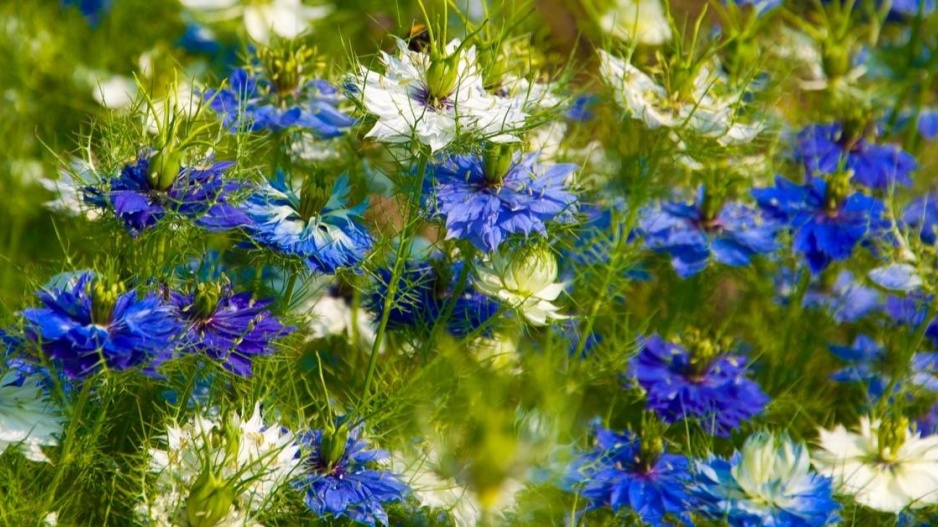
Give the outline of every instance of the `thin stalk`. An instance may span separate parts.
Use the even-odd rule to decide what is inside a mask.
[[[386,333],[391,310],[397,293],[400,279],[403,273],[406,261],[406,256],[409,251],[412,239],[411,232],[413,220],[413,211],[418,208],[425,177],[427,164],[427,157],[421,154],[418,161],[419,182],[412,190],[410,199],[407,205],[407,212],[401,233],[401,239],[396,252],[394,264],[387,293],[383,305],[382,314],[373,344],[360,400],[360,406],[364,405],[370,397],[370,389],[376,370],[378,353]]]

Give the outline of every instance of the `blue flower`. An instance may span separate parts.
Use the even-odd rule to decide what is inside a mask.
[[[574,122],[584,122],[592,120],[594,117],[593,108],[599,100],[598,96],[594,94],[579,95],[574,99],[570,107],[565,110],[564,115],[566,118]]]
[[[693,488],[693,495],[698,501],[697,511],[710,519],[723,520],[733,527],[819,527],[838,523],[841,506],[832,498],[832,478],[819,475],[811,470],[809,453],[803,445],[795,443],[786,435],[777,438],[771,434],[757,433],[749,437],[740,452],[736,452],[729,460],[714,457],[696,463],[696,483]]]
[[[648,247],[657,252],[664,252],[672,255],[672,264],[678,276],[685,278],[695,275],[708,266],[711,259],[724,264],[734,266],[748,265],[754,255],[772,253],[777,247],[775,239],[779,226],[776,221],[764,219],[760,212],[736,203],[726,203],[717,211],[713,211],[702,186],[694,205],[672,201],[658,203],[644,210],[639,228],[639,232]]]
[[[483,155],[478,154],[450,156],[431,165],[430,170],[433,180],[434,212],[445,221],[448,239],[466,239],[481,250],[488,252],[495,251],[507,237],[513,234],[546,234],[546,223],[552,220],[568,221],[573,218],[577,198],[568,188],[566,180],[578,167],[572,164],[541,166],[536,164],[537,153],[511,158],[507,167],[498,168],[488,167]]]
[[[917,232],[922,242],[933,246],[938,240],[938,194],[932,193],[915,199],[911,202],[902,210],[901,221],[904,226]]]
[[[133,237],[153,226],[170,212],[195,220],[197,225],[210,231],[217,232],[245,225],[250,221],[242,212],[228,202],[229,195],[243,186],[235,181],[225,181],[221,175],[235,163],[231,162],[214,163],[205,168],[179,167],[178,174],[171,181],[160,183],[154,176],[152,164],[154,157],[145,153],[134,162],[123,167],[119,175],[111,179],[108,200],[118,218]],[[103,197],[86,199],[98,206],[105,205]]]
[[[595,428],[595,447],[575,458],[565,475],[563,484],[568,490],[577,492],[588,500],[588,509],[608,507],[617,512],[623,509],[632,511],[644,522],[651,525],[662,525],[666,514],[672,514],[689,524],[689,498],[686,490],[691,480],[690,464],[686,456],[651,451],[643,446],[639,438],[630,432],[619,433],[605,429],[597,424]]]
[[[911,185],[910,173],[918,166],[914,158],[896,145],[880,145],[873,143],[862,137],[854,137],[844,132],[843,127],[837,123],[829,125],[815,125],[807,127],[799,133],[796,157],[803,162],[808,174],[813,177],[839,172],[844,169],[852,171],[854,182],[872,189],[884,190],[899,184],[906,186]]]
[[[813,275],[821,272],[833,261],[841,261],[849,258],[857,244],[866,237],[888,228],[889,224],[884,218],[885,207],[881,200],[858,193],[849,194],[841,185],[827,182],[819,178],[812,178],[806,185],[797,185],[783,177],[777,177],[774,188],[753,189],[752,193],[760,207],[780,220],[786,222],[793,231],[793,249],[804,256]]]
[[[93,272],[85,271],[53,279],[38,295],[44,307],[24,309],[27,337],[41,346],[42,351],[61,367],[69,378],[83,378],[103,367],[114,370],[122,370],[145,365],[170,349],[179,330],[172,307],[162,303],[159,297],[153,293],[139,294],[134,290],[123,292],[117,287],[106,288]]]
[[[740,6],[752,6],[757,13],[763,13],[775,8],[782,4],[782,0],[724,0],[725,3],[730,4],[734,4]]]
[[[837,275],[833,284],[829,284],[814,277],[803,297],[802,306],[806,308],[823,310],[827,312],[836,323],[854,322],[882,308],[884,304],[880,293],[877,289],[865,286],[854,279],[854,275],[850,271],[842,270]],[[782,296],[785,302],[789,300],[797,281],[798,275],[789,271],[788,275],[779,277],[776,285],[783,290]]]
[[[285,180],[282,172],[278,172],[275,178],[261,185],[247,201],[244,209],[254,223],[248,230],[250,237],[260,245],[285,254],[303,258],[312,271],[334,274],[339,267],[353,267],[358,265],[372,246],[372,238],[359,219],[365,207],[364,203],[357,207],[347,208],[349,188],[348,178],[344,175],[338,179],[330,194],[315,186],[320,183],[309,177],[301,196],[295,193]]]
[[[230,286],[214,282],[203,282],[198,284],[198,290],[191,294],[184,294],[174,291],[170,293],[170,303],[176,307],[184,323],[185,332],[179,339],[182,353],[204,353],[214,360],[221,362],[225,369],[242,376],[251,376],[252,357],[274,353],[273,341],[292,332],[294,328],[284,326],[267,310],[272,300],[255,300],[250,292],[235,294]]]
[[[397,292],[388,317],[388,328],[392,330],[412,329],[429,330],[439,323],[445,324],[446,330],[455,337],[464,337],[481,329],[481,334],[489,336],[493,328],[485,325],[501,309],[498,302],[476,290],[468,278],[460,285],[464,262],[446,263],[437,257],[423,262],[407,262],[398,284]],[[392,275],[391,269],[382,269],[378,271],[379,279],[365,300],[366,306],[374,315],[375,321],[381,321]],[[456,290],[461,290],[461,295],[455,296]]]
[[[682,346],[665,341],[656,334],[643,340],[642,350],[629,363],[628,374],[646,393],[646,406],[657,413],[665,423],[671,424],[682,419],[698,419],[702,427],[709,433],[722,437],[728,437],[733,429],[761,412],[769,400],[758,385],[746,377],[746,359],[742,357],[716,355],[712,349],[692,354]]]
[[[876,402],[882,397],[896,372],[890,371],[895,368],[889,362],[889,355],[884,347],[866,335],[858,335],[851,346],[829,346],[830,351],[838,358],[848,363],[848,366],[834,373],[831,378],[839,382],[866,382],[871,402]],[[906,378],[899,380],[894,386],[894,391],[899,391],[905,383],[932,392],[938,392],[938,379],[934,376],[938,368],[938,354],[929,352],[920,352],[913,355],[911,362],[911,369]]]
[[[100,24],[102,16],[110,10],[112,6],[113,0],[62,0],[62,6],[65,7],[77,6],[90,27],[96,27]]]
[[[292,487],[305,491],[306,506],[320,517],[346,517],[356,522],[373,526],[377,523],[387,526],[388,516],[383,504],[400,501],[410,489],[394,473],[375,469],[375,464],[389,457],[387,452],[380,450],[368,450],[368,444],[360,439],[361,428],[348,429],[341,425],[335,430],[327,431],[319,430],[302,433],[298,437],[300,445],[305,451],[304,473],[292,483]]]
[[[354,119],[338,110],[337,106],[343,98],[336,88],[322,80],[313,80],[284,92],[278,91],[276,84],[265,79],[253,77],[244,69],[237,69],[230,75],[228,88],[206,90],[204,97],[210,108],[222,116],[224,125],[234,132],[241,130],[258,131],[262,130],[281,131],[290,128],[302,128],[323,139],[341,136],[354,123]]]
[[[930,296],[919,293],[912,293],[902,297],[890,296],[886,299],[885,312],[891,319],[899,324],[915,329],[919,328],[926,320],[928,313],[928,306],[934,299]],[[938,317],[927,321],[925,336],[929,338],[933,344],[938,345]]]
[[[890,4],[890,15],[896,17],[900,16],[911,17],[915,17],[921,12],[923,16],[926,16],[934,11],[936,6],[935,0],[892,0]]]

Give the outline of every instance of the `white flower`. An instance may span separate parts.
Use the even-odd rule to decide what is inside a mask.
[[[25,375],[17,371],[11,370],[0,376],[0,454],[10,447],[17,448],[29,459],[38,462],[49,461],[41,449],[42,446],[53,446],[58,444],[57,436],[62,433],[63,418],[60,412],[47,400],[37,375]]]
[[[96,182],[95,168],[92,164],[79,159],[73,159],[68,169],[64,169],[59,172],[59,178],[55,180],[44,178],[39,181],[42,186],[56,195],[55,199],[44,203],[47,208],[55,212],[75,217],[82,216],[89,220],[94,220],[98,218],[100,213],[96,208],[89,207],[84,198],[83,189]]]
[[[714,93],[725,84],[722,77],[715,73],[716,69],[701,67],[694,81],[690,95],[684,100],[677,95],[670,93],[634,65],[600,50],[601,72],[606,81],[615,91],[615,101],[630,113],[633,118],[643,121],[650,129],[685,127],[699,135],[716,139],[720,144],[727,145],[747,143],[756,137],[764,127],[760,124],[745,124],[734,121],[734,107],[740,102],[718,97]]]
[[[858,503],[880,511],[896,513],[906,508],[919,508],[938,503],[938,435],[921,436],[904,425],[897,430],[899,437],[896,446],[880,445],[880,423],[863,416],[858,432],[849,432],[841,424],[831,431],[820,429],[820,449],[813,454],[813,463],[820,473],[831,476],[840,492],[853,496]]]
[[[242,18],[249,36],[259,43],[266,44],[275,35],[289,39],[295,38],[308,29],[312,22],[324,18],[332,11],[332,7],[327,5],[313,6],[304,5],[302,0],[269,0],[262,2],[246,0],[180,0],[184,7],[195,10],[207,12],[206,21]]]
[[[356,308],[345,298],[333,291],[333,282],[328,279],[322,282],[310,284],[305,292],[301,292],[303,300],[298,309],[299,313],[308,317],[309,339],[322,339],[331,336],[343,336],[352,344],[358,343],[365,350],[371,350],[376,338],[376,328],[373,320],[366,310],[361,308]]]
[[[661,0],[616,0],[616,4],[612,7],[601,17],[599,22],[602,29],[616,37],[626,40],[633,40],[646,45],[661,45],[671,40],[672,32],[662,4]]]
[[[401,480],[408,484],[417,500],[423,505],[448,511],[452,515],[456,525],[465,526],[477,525],[482,515],[481,507],[471,492],[453,478],[443,475],[438,452],[428,449],[428,453],[393,453],[390,459],[390,471],[401,475]]]
[[[385,67],[384,75],[361,66],[359,75],[352,77],[351,83],[359,94],[361,102],[367,111],[379,119],[367,135],[383,142],[396,143],[408,143],[414,141],[427,145],[434,151],[442,149],[454,140],[458,129],[463,132],[474,133],[494,142],[509,142],[519,140],[509,133],[524,124],[526,115],[515,101],[488,94],[483,87],[483,81],[476,64],[476,52],[474,46],[461,51],[461,41],[454,39],[446,47],[447,58],[459,53],[451,65],[446,65],[433,75],[429,74],[432,62],[429,54],[410,51],[403,40],[398,39],[398,55],[394,56],[381,52],[381,59]],[[445,92],[434,94],[430,87],[436,85]]]
[[[245,421],[236,412],[226,421],[199,415],[184,426],[167,426],[166,449],[150,448],[150,471],[158,474],[154,492],[137,511],[157,525],[176,525],[196,515],[209,515],[217,520],[211,525],[258,525],[248,518],[263,507],[272,494],[287,481],[300,462],[298,445],[292,433],[281,428],[276,422],[265,426],[257,404],[252,417]],[[219,498],[226,492],[210,492],[214,489],[224,489],[231,493],[228,498]]]
[[[557,281],[558,266],[555,256],[547,249],[536,249],[519,252],[503,249],[493,255],[487,265],[483,264],[477,266],[475,284],[478,290],[490,296],[498,298],[515,309],[529,322],[534,325],[546,325],[549,320],[566,319],[565,315],[557,313],[559,308],[553,303],[564,290],[565,284]]]

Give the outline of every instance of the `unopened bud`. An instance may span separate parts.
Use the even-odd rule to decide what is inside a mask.
[[[212,527],[216,525],[228,515],[236,497],[234,488],[209,470],[204,470],[193,486],[186,503],[186,518],[190,527]]]

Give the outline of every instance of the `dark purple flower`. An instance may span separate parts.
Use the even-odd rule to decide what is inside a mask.
[[[538,154],[534,153],[512,159],[509,165],[501,170],[486,166],[486,159],[480,154],[450,156],[431,165],[429,170],[433,180],[433,211],[446,222],[447,239],[466,239],[481,250],[488,252],[495,251],[507,237],[513,234],[546,234],[546,223],[553,221],[568,221],[572,219],[577,199],[569,189],[566,180],[578,166],[570,164],[536,165]]]
[[[795,251],[804,255],[812,274],[820,273],[833,261],[842,261],[850,257],[856,245],[868,236],[876,234],[889,227],[889,221],[884,219],[885,207],[881,200],[858,193],[850,193],[843,185],[831,183],[819,178],[812,178],[806,185],[798,185],[782,177],[776,177],[775,187],[752,190],[752,194],[762,209],[787,224],[793,231],[793,247]]]
[[[59,365],[70,378],[83,378],[103,367],[114,370],[124,370],[137,366],[144,366],[171,348],[180,329],[174,317],[174,308],[163,304],[158,296],[152,293],[140,295],[134,290],[123,292],[117,287],[107,288],[89,271],[57,276],[41,291],[37,293],[44,307],[23,310],[27,338],[37,343],[43,352]]]
[[[813,177],[836,173],[844,169],[852,171],[854,182],[872,189],[885,190],[897,184],[906,186],[911,185],[910,173],[917,168],[916,159],[896,145],[881,145],[873,143],[862,137],[855,137],[846,133],[840,124],[808,126],[799,133],[796,157],[803,162],[808,174]]]
[[[694,204],[672,201],[660,202],[644,210],[638,231],[648,247],[657,252],[664,252],[672,255],[672,265],[679,276],[685,278],[695,275],[708,266],[711,260],[732,266],[743,266],[749,264],[754,255],[772,253],[777,247],[775,239],[779,226],[775,220],[763,218],[761,212],[736,203],[727,203],[713,211],[702,186]]]
[[[672,514],[690,524],[689,512],[691,508],[687,491],[691,478],[690,463],[685,456],[644,449],[641,440],[630,432],[619,433],[603,428],[597,423],[595,427],[595,439],[594,448],[578,456],[567,470],[564,479],[564,487],[569,491],[577,492],[588,500],[588,509],[610,506],[613,511],[627,510],[632,511],[645,523],[651,525],[662,525],[666,514]]]
[[[108,198],[117,215],[131,235],[135,236],[153,226],[170,212],[192,219],[201,227],[214,232],[221,231],[250,224],[250,220],[242,211],[227,202],[229,195],[242,187],[241,183],[223,180],[222,174],[235,163],[231,162],[214,163],[204,168],[186,167],[170,168],[179,172],[171,181],[160,183],[154,176],[151,165],[155,157],[145,153],[133,163],[124,166],[119,175],[111,179]]]
[[[181,338],[179,350],[183,353],[203,353],[222,364],[228,370],[240,376],[251,376],[253,357],[274,353],[273,341],[290,333],[295,329],[283,326],[275,316],[268,310],[271,300],[255,300],[250,292],[234,294],[230,286],[209,282],[199,284],[197,292],[190,294],[170,292],[170,303],[176,307],[184,323],[185,332]]]
[[[305,491],[305,501],[310,510],[321,517],[346,517],[354,521],[372,526],[376,524],[388,525],[388,517],[384,504],[402,500],[409,489],[394,473],[376,468],[377,463],[388,458],[388,452],[381,450],[369,450],[366,442],[360,440],[361,428],[348,429],[342,424],[334,430],[319,430],[302,433],[297,437],[305,454],[304,471],[291,485],[295,488]]]
[[[655,334],[644,340],[641,351],[629,362],[628,377],[642,387],[646,393],[646,406],[657,413],[665,423],[671,424],[683,419],[698,419],[702,427],[713,435],[728,437],[733,429],[761,412],[769,400],[758,385],[746,377],[746,359],[740,356],[693,354],[683,347],[666,341]]]

